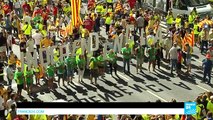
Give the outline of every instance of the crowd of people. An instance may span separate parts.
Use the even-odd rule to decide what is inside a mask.
[[[211,75],[213,55],[213,32],[211,29],[212,25],[207,23],[200,25],[201,20],[211,20],[210,15],[203,18],[199,16],[195,8],[188,16],[184,15],[179,15],[175,18],[171,10],[168,11],[168,15],[164,17],[156,11],[146,9],[137,4],[136,0],[128,0],[130,1],[119,0],[114,3],[113,0],[106,0],[106,2],[90,2],[86,9],[82,4],[80,15],[82,21],[82,25],[74,27],[72,34],[63,34],[63,28],[69,24],[71,20],[71,16],[70,1],[57,1],[53,2],[45,0],[9,1],[0,3],[1,10],[0,19],[2,30],[0,33],[0,49],[2,62],[0,64],[0,82],[5,85],[10,89],[14,80],[17,84],[17,97],[21,97],[22,91],[24,88],[30,96],[32,92],[33,83],[39,87],[41,78],[47,80],[49,90],[54,90],[53,83],[57,81],[59,88],[62,83],[72,84],[76,78],[79,83],[83,81],[85,71],[90,73],[90,79],[92,84],[98,84],[98,78],[103,77],[108,69],[111,75],[117,75],[118,59],[118,53],[121,53],[123,57],[123,72],[127,75],[131,73],[130,66],[132,59],[136,59],[136,73],[142,72],[143,65],[148,60],[148,71],[155,71],[156,67],[160,69],[163,62],[170,65],[171,74],[174,75],[174,69],[178,75],[191,73],[191,61],[194,45],[200,48],[200,52],[207,57],[203,61],[203,82],[211,83]],[[24,53],[30,52],[33,57],[35,48],[39,54],[39,48],[47,48],[54,45],[58,46],[74,42],[82,38],[88,39],[90,32],[97,32],[99,35],[106,34],[106,40],[113,43],[117,34],[122,42],[122,47],[121,51],[114,51],[112,46],[107,55],[107,59],[104,59],[101,43],[98,50],[93,53],[92,57],[88,57],[86,51],[77,56],[70,53],[63,61],[59,60],[60,52],[59,48],[54,49],[54,60],[56,64],[50,64],[44,68],[38,61],[38,67],[30,66],[25,66],[25,70],[21,70],[19,57],[14,53],[13,44],[19,45],[20,51]],[[164,36],[162,40],[154,39],[160,22],[165,18],[168,28],[168,33]],[[183,44],[183,39],[193,32],[194,40],[193,44],[187,42]],[[13,110],[15,106],[10,103],[14,100],[14,94],[11,93],[5,101],[10,100],[8,110]],[[131,29],[129,35],[126,36],[126,25],[134,25],[135,29]],[[144,44],[140,43],[140,37],[144,37]],[[4,81],[4,67],[6,67],[6,78]],[[213,108],[207,105],[207,109],[212,112]],[[143,29],[144,35],[140,36]],[[79,75],[75,78],[75,73]],[[7,84],[2,82],[7,80]],[[186,69],[185,73],[182,68]],[[6,60],[7,64],[3,64]],[[102,29],[105,29],[104,33]],[[209,98],[210,104],[211,99]],[[57,80],[55,79],[57,75]]]

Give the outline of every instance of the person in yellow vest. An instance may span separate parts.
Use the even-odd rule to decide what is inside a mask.
[[[197,46],[200,42],[199,36],[200,30],[199,24],[197,20],[195,20],[193,29],[194,35],[195,46],[196,44]]]
[[[108,13],[112,13],[113,11],[113,10],[112,6],[109,6],[107,10]]]
[[[210,96],[210,100],[208,100],[207,106],[207,110],[213,113],[213,96]]]
[[[107,16],[105,21],[106,29],[106,33],[108,34],[110,26],[112,22],[112,19],[109,13],[107,13]]]
[[[41,33],[44,37],[48,35],[47,32],[47,28],[44,24],[42,31],[41,29]]]
[[[176,25],[176,28],[180,28],[181,26],[181,16],[182,15],[178,14],[175,21]]]
[[[58,47],[54,49],[54,59],[53,57],[54,61],[54,62],[58,62],[60,56],[59,47]]]
[[[192,12],[191,12],[189,16],[188,17],[189,24],[189,28],[193,28],[194,21],[195,19]]]
[[[35,27],[37,27],[35,28],[41,31],[43,30],[43,23],[42,25],[41,21],[38,21]]]
[[[167,25],[171,26],[173,24],[174,20],[173,13],[170,11],[168,11],[168,15],[166,17],[166,21]]]
[[[25,22],[25,24],[22,29],[22,30],[24,34],[25,35],[30,36],[32,32],[32,28],[31,24],[30,24],[27,22]]]
[[[95,12],[98,14],[100,14],[103,8],[104,7],[100,4],[97,4],[96,9],[95,7]]]
[[[71,12],[71,6],[70,8],[69,4],[66,4],[63,8],[63,12],[67,15]]]
[[[107,10],[105,5],[104,4],[101,12],[101,15],[104,16],[106,14]]]
[[[194,18],[197,18],[198,16],[198,14],[195,6],[192,11],[192,14]]]
[[[204,106],[199,98],[197,98],[196,101],[197,105],[196,106],[196,114],[192,115],[196,120],[203,120],[204,119],[206,115],[206,111]]]

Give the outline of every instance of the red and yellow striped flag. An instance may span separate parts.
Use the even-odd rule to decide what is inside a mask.
[[[81,4],[81,0],[71,0],[71,4],[72,18],[72,25],[76,27],[79,27],[82,23],[80,15]]]

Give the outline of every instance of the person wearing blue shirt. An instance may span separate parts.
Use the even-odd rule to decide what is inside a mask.
[[[209,53],[208,55],[207,53],[206,58],[203,62],[203,71],[204,69],[203,77],[203,81],[201,82],[205,82],[206,80],[206,76],[210,77],[209,78],[207,82],[207,84],[210,84],[211,78],[212,65],[212,61],[210,59],[211,57]]]

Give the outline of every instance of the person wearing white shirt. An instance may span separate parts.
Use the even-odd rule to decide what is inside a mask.
[[[176,69],[177,60],[178,54],[177,49],[178,51],[177,44],[178,43],[174,43],[172,48],[169,50],[170,58],[171,62],[170,60],[171,64],[171,69],[170,67],[171,71],[172,76],[173,74],[173,69],[175,68]]]
[[[26,44],[27,48],[27,51],[31,53],[32,57],[34,52],[34,47],[35,41],[31,38],[30,37]]]
[[[80,15],[82,20],[83,20],[86,14],[86,10],[84,6],[82,5],[81,4]]]
[[[125,30],[122,30],[122,33],[119,34],[119,40],[121,40],[122,45],[122,49],[125,45],[126,41]]]
[[[22,13],[21,4],[19,0],[15,0],[14,5],[14,9],[16,14],[20,17],[22,17]]]
[[[23,17],[23,22],[26,23],[26,22],[30,24],[32,19],[33,18],[29,16],[29,13],[25,13],[27,14]]]
[[[11,52],[12,48],[12,43],[13,37],[11,33],[9,32],[8,31],[7,44],[7,52],[8,54],[10,50]]]
[[[8,65],[6,69],[7,79],[8,79],[9,87],[12,87],[12,81],[14,77],[13,66],[14,65]]]
[[[16,104],[15,98],[16,96],[13,92],[10,96],[10,100],[9,98],[6,103],[7,108],[8,112],[11,108],[12,103],[13,104],[17,105]]]
[[[35,41],[36,48],[38,53],[39,53],[40,46],[40,42],[43,38],[43,35],[38,31],[40,30],[36,30],[36,33],[33,34],[32,37]]]
[[[164,41],[164,47],[166,54],[165,59],[167,59],[168,61],[169,57],[169,50],[171,49],[172,45],[172,37],[169,33],[167,37],[166,35],[166,39]]]

